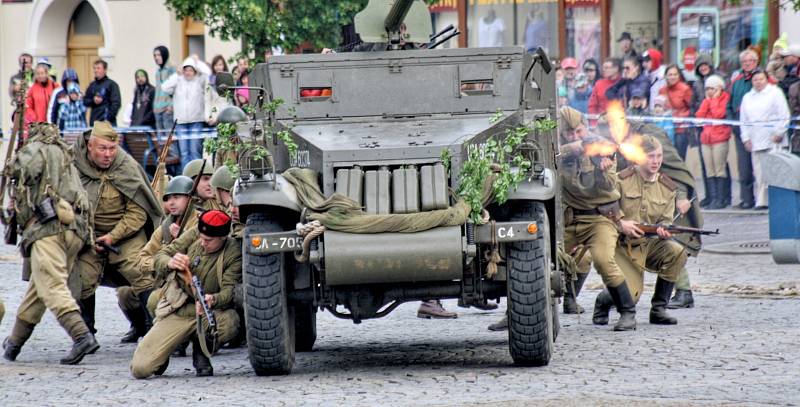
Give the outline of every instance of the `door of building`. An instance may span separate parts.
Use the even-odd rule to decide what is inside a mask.
[[[69,28],[67,44],[67,66],[75,69],[78,75],[82,90],[83,92],[94,79],[93,68],[93,62],[98,59],[98,49],[104,46],[104,41],[99,19],[91,5],[88,2],[84,1],[78,5],[72,17]]]

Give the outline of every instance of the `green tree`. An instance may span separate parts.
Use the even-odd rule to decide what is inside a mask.
[[[165,5],[176,13],[178,18],[192,17],[208,26],[212,35],[223,40],[242,40],[243,53],[261,59],[265,51],[277,46],[287,50],[294,50],[299,46],[307,43],[318,49],[326,47],[332,48],[339,44],[340,36],[340,27],[352,21],[352,17],[366,5],[368,0],[181,0],[165,0]],[[437,0],[424,0],[430,5]]]

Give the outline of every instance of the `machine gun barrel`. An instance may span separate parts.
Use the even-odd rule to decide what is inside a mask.
[[[390,10],[384,22],[385,29],[389,32],[397,32],[400,30],[400,26],[404,20],[415,0],[397,0]]]

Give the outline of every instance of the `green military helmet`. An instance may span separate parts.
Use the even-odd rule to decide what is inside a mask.
[[[183,175],[192,178],[196,177],[201,171],[201,166],[203,166],[203,159],[196,159],[189,162],[185,167],[183,171]],[[214,171],[213,166],[210,160],[206,160],[205,165],[202,169],[202,175],[212,175]]]
[[[233,189],[235,182],[233,175],[230,170],[227,166],[223,165],[216,170],[212,176],[211,181],[211,186],[216,189],[221,189],[229,192]]]
[[[167,201],[168,197],[172,195],[182,194],[183,195],[190,195],[193,187],[193,180],[187,176],[184,176],[175,176],[167,185],[165,193],[163,195],[163,201]]]

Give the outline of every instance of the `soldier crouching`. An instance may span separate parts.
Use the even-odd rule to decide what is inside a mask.
[[[192,289],[180,275],[187,270],[199,278],[206,294],[204,298],[214,314],[217,324],[216,336],[211,343],[226,343],[236,336],[240,322],[238,314],[233,308],[234,285],[241,282],[241,246],[237,240],[230,237],[231,217],[219,210],[211,210],[202,214],[198,222],[197,233],[186,233],[159,251],[155,259],[156,274],[166,275],[166,282],[157,307],[155,323],[138,345],[131,362],[130,368],[133,376],[140,379],[163,374],[169,362],[170,355],[175,348],[186,340],[191,340],[193,349],[193,364],[198,376],[212,376],[213,372],[209,357],[215,350],[213,344],[206,354],[200,342],[206,339],[209,326],[198,301],[190,301],[195,296]]]
[[[612,304],[616,304],[620,313],[635,317],[635,307],[642,292],[644,271],[651,271],[658,274],[651,303],[650,324],[676,324],[677,320],[667,314],[666,308],[675,283],[687,260],[687,253],[681,245],[671,239],[672,235],[662,227],[657,227],[657,236],[648,236],[639,228],[640,224],[667,226],[671,225],[675,208],[677,184],[660,171],[663,159],[663,151],[660,142],[652,136],[646,134],[642,139],[642,147],[647,156],[646,163],[630,167],[619,173],[620,204],[624,215],[620,222],[620,228],[623,235],[616,249],[616,261],[625,276],[629,291],[603,292],[598,295],[593,320],[594,324],[604,324],[608,322],[608,313]]]

